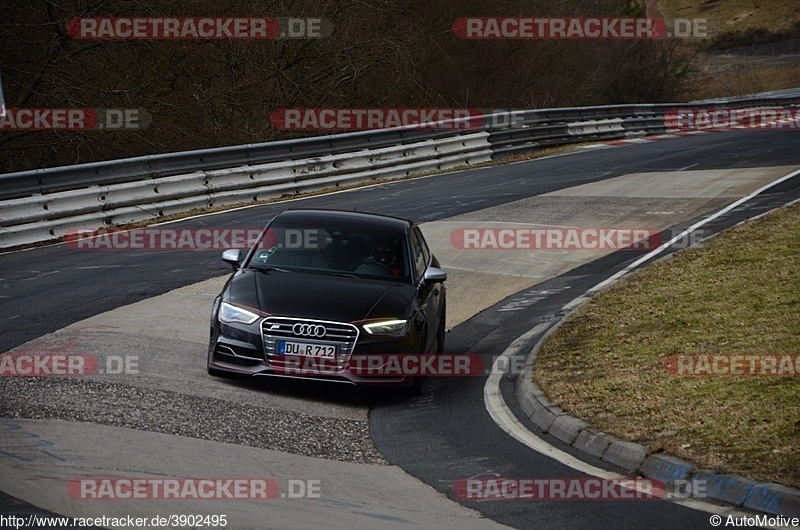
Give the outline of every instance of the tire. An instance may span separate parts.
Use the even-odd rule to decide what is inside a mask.
[[[446,328],[446,308],[442,313],[442,319],[441,323],[437,332],[437,344],[435,354],[440,355],[444,354],[445,335],[446,333],[445,326]]]
[[[410,385],[404,388],[404,395],[411,397],[419,397],[424,392],[425,377],[414,377]],[[425,355],[425,345],[427,341],[427,331],[423,336],[418,349],[420,355]]]
[[[412,380],[412,384],[406,389],[405,394],[409,397],[418,397],[423,394],[424,388],[424,378],[420,377],[416,377]]]

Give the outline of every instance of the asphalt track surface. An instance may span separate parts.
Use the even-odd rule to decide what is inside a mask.
[[[590,150],[546,159],[435,176],[294,201],[290,206],[342,208],[390,214],[427,222],[472,212],[565,188],[634,173],[800,165],[800,145],[796,131],[739,131],[704,134],[612,149]],[[90,316],[227,273],[230,268],[218,260],[219,252],[79,252],[59,245],[0,255],[0,353]],[[431,380],[424,395],[411,401],[376,401],[371,417],[372,437],[386,459],[451,497],[451,481],[467,477],[582,477],[579,473],[535,453],[510,438],[493,423],[483,405],[483,377]],[[509,501],[464,503],[499,522],[520,528],[614,527],[619,528],[710,528],[707,514],[664,502],[541,502]],[[552,319],[563,305],[637,257],[636,253],[617,253],[585,265],[537,287],[557,291],[520,312],[500,313],[493,307],[450,331],[447,351],[455,353],[478,353],[489,357],[499,355],[512,339],[542,321]],[[260,227],[288,204],[277,203],[171,223],[172,227],[213,228]],[[798,178],[794,178],[714,223],[717,230],[785,203],[799,196]],[[509,404],[514,402],[508,388],[502,388]],[[557,290],[569,284],[569,292]]]
[[[440,378],[429,380],[424,394],[410,403],[377,405],[371,413],[371,432],[378,448],[391,464],[397,465],[455,500],[452,484],[464,479],[520,478],[553,479],[587,478],[588,476],[538,453],[512,439],[495,424],[484,406],[485,376],[469,378]],[[510,297],[453,329],[447,343],[446,353],[479,355],[487,367],[501,355],[508,344],[507,338],[520,336],[537,325],[554,321],[563,314],[562,309],[580,293],[587,291],[643,254],[617,252],[537,285],[536,291],[548,294],[538,297],[535,304],[524,304],[525,293]],[[517,528],[565,529],[584,528],[661,529],[686,528],[711,528],[708,513],[664,501],[577,501],[474,500],[462,502],[493,520]],[[745,219],[800,198],[800,176],[714,223],[711,232],[717,232]],[[500,391],[520,422],[555,447],[597,467],[625,475],[623,470],[589,457],[555,438],[544,433],[516,407],[513,379],[503,378]],[[521,348],[520,361],[543,335],[544,331],[530,338],[528,346]],[[501,310],[508,306],[521,307],[511,318]]]

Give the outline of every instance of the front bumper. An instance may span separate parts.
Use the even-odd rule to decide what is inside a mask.
[[[247,376],[259,376],[333,382],[357,385],[399,385],[412,382],[413,378],[406,375],[368,375],[357,366],[366,366],[364,359],[417,353],[418,346],[413,335],[400,338],[386,337],[373,337],[361,332],[358,326],[348,323],[280,317],[267,317],[249,325],[217,322],[212,334],[208,355],[208,366],[210,370]],[[338,352],[335,360],[330,361],[294,356],[280,355],[278,345],[282,339],[324,345],[336,345]],[[297,323],[327,327],[325,337],[319,338],[298,337],[290,331]]]

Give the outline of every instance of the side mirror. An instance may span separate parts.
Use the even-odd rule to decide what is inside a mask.
[[[430,266],[426,269],[423,280],[427,283],[441,283],[447,280],[447,273],[443,270],[437,267]]]
[[[235,271],[240,267],[242,258],[240,249],[228,249],[223,252],[222,256],[222,260],[226,263],[230,264]]]

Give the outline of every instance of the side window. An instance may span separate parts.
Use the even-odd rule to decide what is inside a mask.
[[[417,269],[418,278],[422,278],[427,267],[429,254],[424,242],[424,240],[419,233],[417,228],[414,228],[412,235],[412,243],[414,255],[415,268]]]

